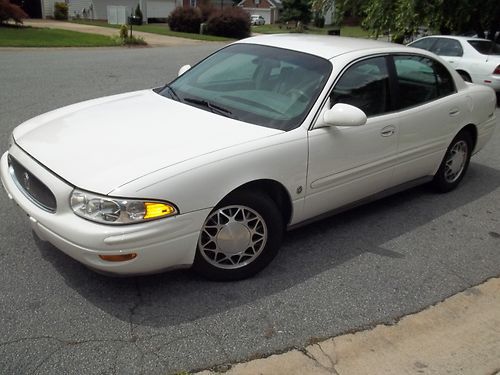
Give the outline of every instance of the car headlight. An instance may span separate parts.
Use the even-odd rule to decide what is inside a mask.
[[[176,207],[171,203],[159,201],[118,198],[104,196],[75,189],[71,195],[70,204],[75,214],[84,218],[97,222],[107,224],[127,224],[143,222],[175,215],[178,213]]]

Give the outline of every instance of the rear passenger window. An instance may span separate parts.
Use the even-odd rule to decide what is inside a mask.
[[[350,104],[363,110],[367,116],[372,116],[382,114],[388,111],[390,106],[389,95],[389,79],[385,57],[377,57],[361,61],[353,65],[344,73],[335,86],[330,97],[331,105],[338,103]]]
[[[425,38],[418,40],[410,45],[411,47],[424,49],[430,51],[433,44],[435,43],[436,39],[437,38]]]
[[[395,56],[394,59],[399,86],[399,105],[400,109],[408,108],[431,101],[435,99],[449,95],[455,92],[455,87],[451,75],[445,67],[438,62],[426,57],[420,56]]]
[[[463,50],[461,45],[459,41],[451,39],[443,38],[438,38],[436,44],[432,47],[432,51],[438,55],[445,56],[450,56],[459,57],[463,55]]]

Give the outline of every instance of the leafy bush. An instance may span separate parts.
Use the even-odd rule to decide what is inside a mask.
[[[119,35],[122,40],[126,39],[128,36],[128,29],[127,25],[121,25],[120,29],[119,30]]]
[[[24,12],[22,8],[15,4],[11,4],[9,0],[0,0],[0,25],[5,23],[11,19],[17,24],[21,24],[24,22],[21,20],[28,18],[28,15]]]
[[[68,18],[68,5],[65,3],[61,2],[57,2],[55,3],[54,4],[54,18],[57,20],[67,20]]]
[[[140,6],[138,3],[137,6],[135,10],[135,14],[134,12],[135,17],[141,19],[139,20],[143,20],[143,14],[140,8]]]
[[[323,28],[325,25],[325,18],[322,16],[318,14],[316,14],[314,18],[314,26],[318,27],[319,28]]]
[[[200,8],[201,13],[202,23],[207,22],[211,15],[215,13],[218,9],[211,3],[206,1],[202,1],[198,6],[199,10]]]
[[[299,21],[304,24],[308,24],[311,19],[311,9],[310,5],[309,0],[282,0],[283,10],[281,14],[282,21]]]
[[[133,45],[147,45],[146,41],[141,37],[131,36],[129,36],[129,30],[127,26],[128,25],[121,25],[120,29],[119,30],[119,38],[120,39],[114,38],[117,43],[128,46]]]
[[[132,36],[124,39],[123,40],[123,44],[128,46],[133,45],[147,45],[147,42],[141,37]]]
[[[207,22],[207,34],[240,39],[250,36],[250,16],[246,11],[238,7],[232,8],[224,8],[223,10],[212,13]]]
[[[184,32],[193,33],[199,33],[200,27],[202,20],[202,14],[199,8],[187,8],[177,7],[170,15],[167,21],[172,31]]]

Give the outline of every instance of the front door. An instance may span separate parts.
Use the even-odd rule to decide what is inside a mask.
[[[390,84],[387,63],[388,57],[378,56],[359,61],[348,68],[335,85],[330,96],[329,107],[339,103],[351,104],[363,110],[368,117],[367,124],[356,127],[345,127],[335,126],[316,128],[309,132],[308,140],[309,144],[308,177],[305,205],[305,217],[312,217],[345,205],[386,189],[393,184],[394,165],[397,159],[399,123],[398,114],[391,111],[393,107],[389,90]]]

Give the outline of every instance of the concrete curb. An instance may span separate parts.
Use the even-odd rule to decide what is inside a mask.
[[[234,365],[224,374],[231,375],[271,375],[328,374],[345,375],[382,374],[386,375],[419,374],[443,374],[500,375],[500,278],[496,278],[457,294],[421,312],[404,317],[393,326],[379,325],[372,329],[329,339],[306,347],[303,351],[295,350],[285,353]],[[197,375],[213,375],[217,372],[203,371]]]

